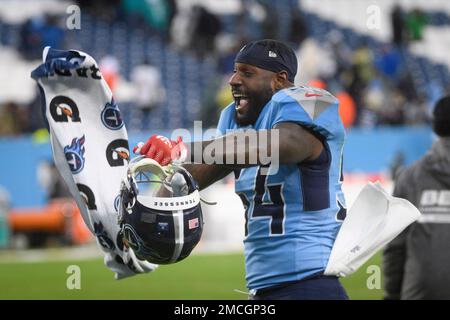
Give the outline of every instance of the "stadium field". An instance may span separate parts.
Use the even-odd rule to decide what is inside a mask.
[[[137,276],[118,281],[113,279],[113,273],[104,267],[102,259],[54,261],[44,262],[0,262],[0,299],[125,299],[186,300],[203,299],[208,300],[219,299],[234,300],[247,299],[247,295],[234,290],[246,291],[244,276],[244,263],[242,254],[199,254],[190,256],[187,260],[174,265],[163,266],[151,274]],[[354,274],[342,281],[351,299],[380,299],[382,295],[382,289],[368,289],[366,283],[371,274],[367,273],[367,266],[374,265],[379,266],[381,261],[379,253],[369,261]],[[81,273],[81,288],[71,290],[67,289],[66,283],[69,276],[66,272],[70,264],[79,266]]]

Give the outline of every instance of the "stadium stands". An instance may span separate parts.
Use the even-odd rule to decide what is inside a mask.
[[[119,101],[129,127],[137,131],[150,128],[161,129],[187,128],[192,127],[193,121],[200,118],[202,102],[208,84],[217,74],[214,57],[199,59],[188,52],[175,50],[158,36],[149,34],[124,22],[112,23],[83,13],[82,30],[73,30],[66,33],[69,39],[70,47],[86,51],[97,59],[107,54],[115,56],[120,61],[121,74],[128,80],[132,68],[143,61],[147,55],[160,68],[163,84],[171,97],[158,109],[153,114],[152,120],[148,123],[143,123],[140,115],[140,111],[133,107],[133,101]],[[351,20],[345,10],[353,1],[342,2],[343,8],[333,5],[334,10],[342,11],[334,20],[330,19],[331,12],[326,11],[326,5],[313,10],[310,1],[303,1],[304,13],[312,37],[325,44],[329,33],[332,29],[340,31],[346,44],[354,50],[363,40],[375,54],[384,40],[367,33],[361,26],[364,22],[364,16],[358,16],[358,21]],[[427,94],[431,101],[435,95],[430,87],[436,87],[444,90],[448,88],[450,83],[449,67],[440,62],[436,62],[426,56],[426,49],[421,49],[421,54],[415,54],[413,49],[402,51],[403,58],[411,72],[415,88],[421,94]],[[292,1],[277,1],[272,4],[275,13],[278,18],[280,38],[287,38],[292,12]],[[2,46],[18,48],[20,39],[20,29],[18,25],[0,21],[0,42]],[[433,26],[443,27],[450,24],[450,17],[448,11],[438,11],[432,8],[436,4],[432,1],[428,19]],[[235,32],[236,15],[228,14],[221,16],[224,31]],[[426,45],[433,45],[441,40],[437,40]],[[353,21],[349,26],[348,21]]]

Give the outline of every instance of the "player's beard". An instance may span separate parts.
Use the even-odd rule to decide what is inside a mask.
[[[249,102],[242,113],[236,110],[235,115],[235,120],[238,125],[242,127],[255,124],[261,112],[264,107],[270,100],[273,94],[272,88],[267,88],[257,92],[247,92],[246,99]],[[236,105],[238,102],[236,100]]]

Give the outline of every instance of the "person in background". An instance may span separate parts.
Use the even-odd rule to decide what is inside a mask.
[[[424,157],[400,172],[396,181],[393,196],[408,199],[421,211],[422,215],[419,220],[403,231],[400,235],[387,245],[383,252],[383,263],[385,290],[385,299],[393,300],[400,299],[404,300],[421,299],[450,299],[450,155],[450,96],[445,96],[436,103],[433,113],[433,129],[438,138]]]
[[[392,40],[394,44],[398,46],[402,46],[404,44],[405,40],[404,34],[405,24],[403,11],[399,5],[395,5],[391,13],[392,36]]]
[[[410,40],[413,41],[419,41],[423,39],[423,32],[426,25],[428,21],[428,19],[425,13],[419,9],[415,9],[413,10],[407,14],[406,20],[406,24],[409,35]]]
[[[115,56],[111,55],[105,55],[99,62],[99,67],[102,74],[104,78],[111,90],[114,95],[115,92],[115,88],[116,90],[117,83],[120,77],[120,65],[118,60]]]
[[[142,113],[142,119],[144,123],[147,123],[150,113],[154,110],[159,107],[161,103],[165,101],[166,97],[166,91],[162,83],[161,74],[158,68],[153,65],[147,57],[142,64],[135,66],[131,73],[131,80],[136,91],[135,100],[136,106]]]

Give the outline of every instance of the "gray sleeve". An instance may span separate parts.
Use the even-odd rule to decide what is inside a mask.
[[[384,299],[393,300],[400,299],[400,295],[403,281],[404,271],[404,267],[406,259],[406,241],[409,229],[411,229],[408,227],[386,246],[383,252],[384,291]],[[411,174],[410,170],[403,170],[398,176],[396,180],[393,196],[407,199],[412,202],[413,193],[411,180]]]
[[[404,267],[406,259],[406,240],[409,228],[409,227],[387,245],[383,251],[383,259],[384,285],[384,299],[389,300],[399,300],[403,281],[404,271]]]

